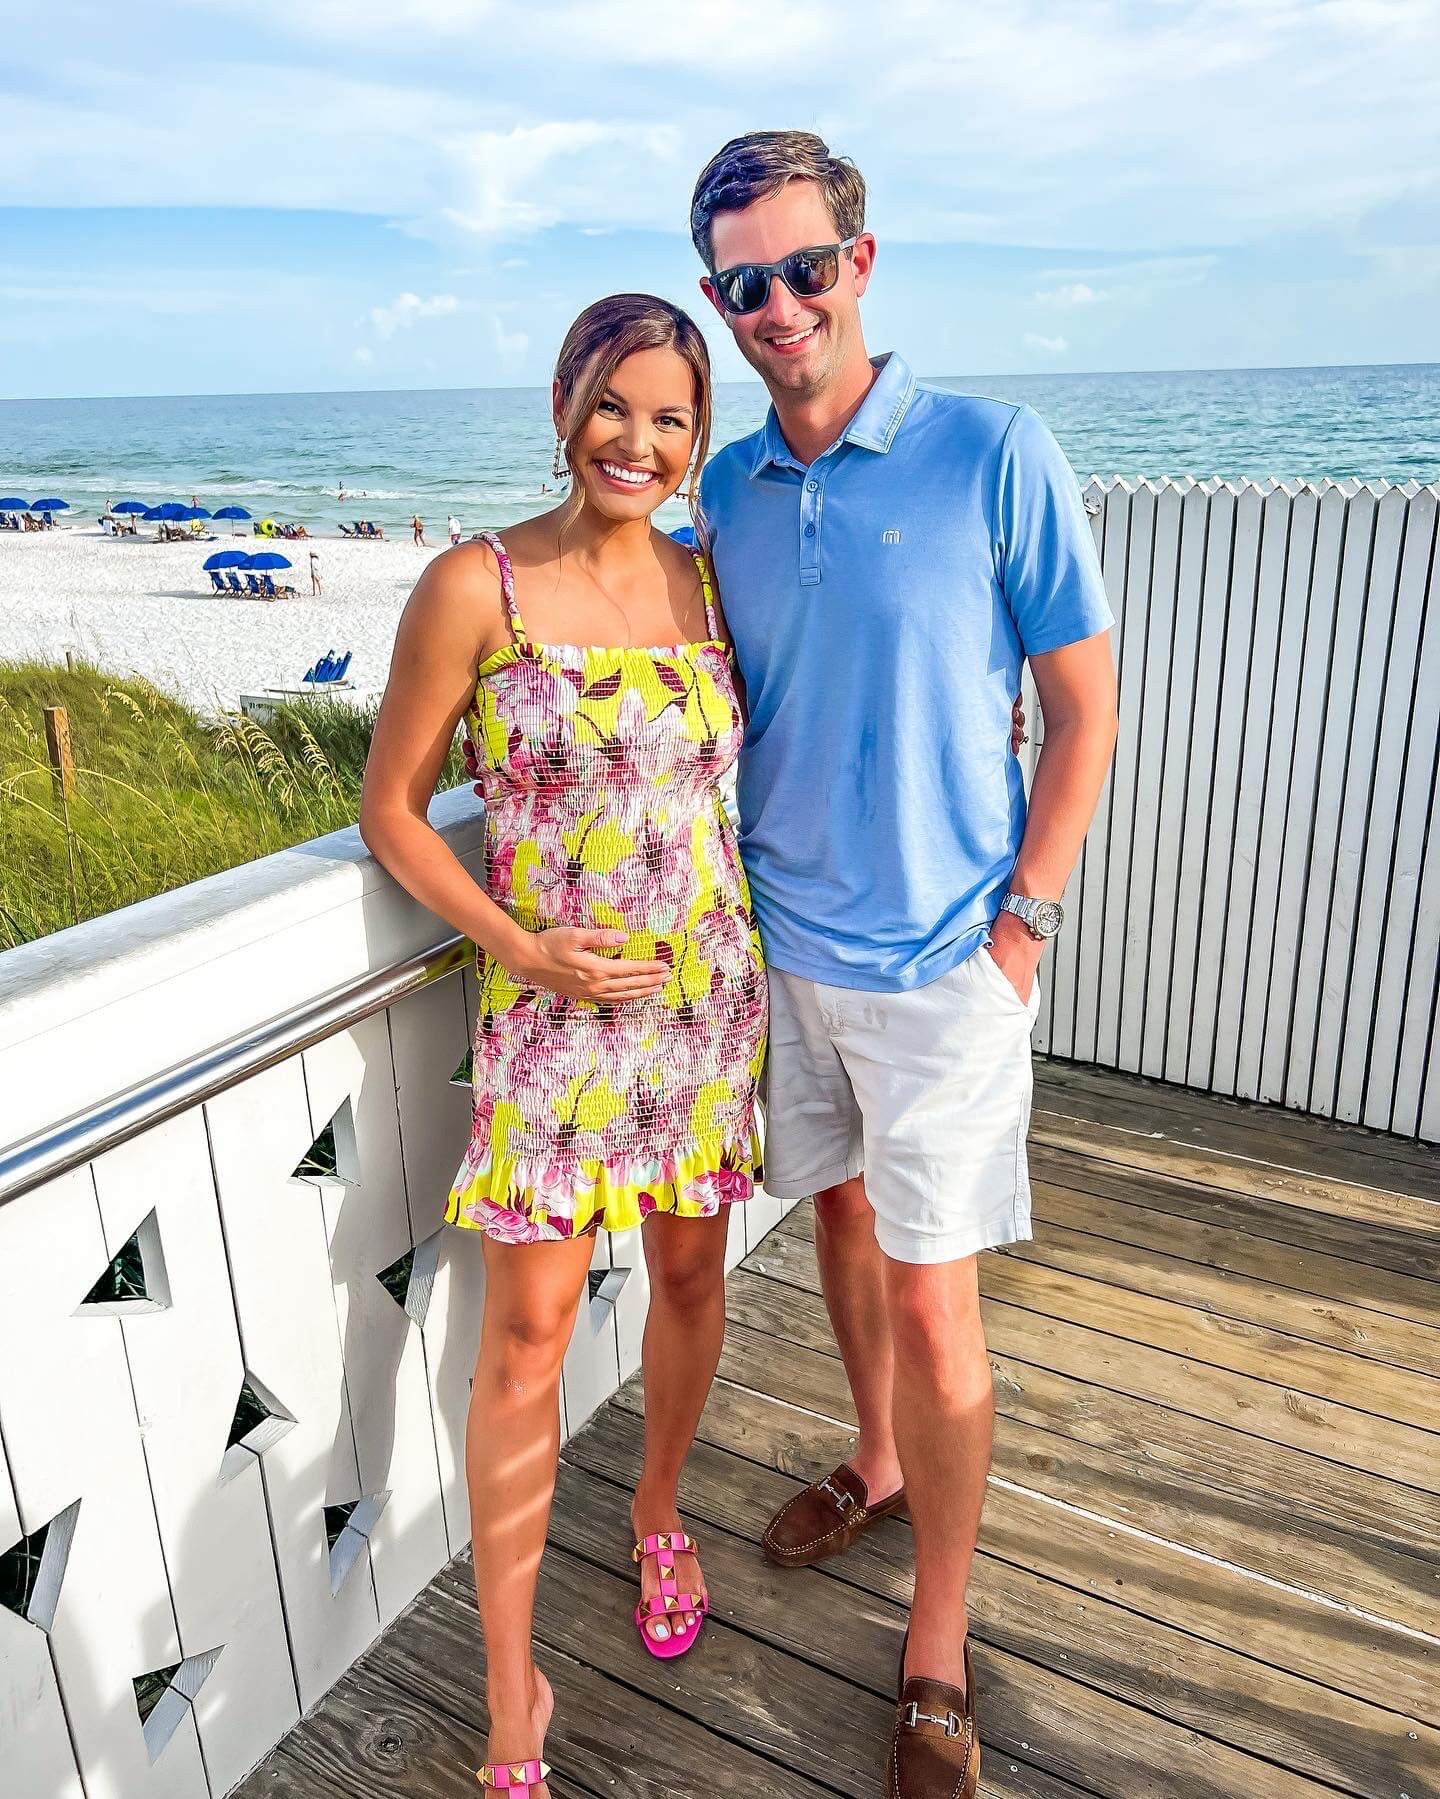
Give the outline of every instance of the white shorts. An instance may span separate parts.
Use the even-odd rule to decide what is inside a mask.
[[[832,986],[771,968],[769,1055],[762,1095],[766,1103],[765,1189],[782,1200],[805,1197],[863,1173],[880,1247],[891,1259],[911,1263],[944,1262],[1030,1236],[1031,1197],[1026,1152],[1033,1085],[1030,1038],[1041,1000],[1038,975],[1027,1005],[983,944],[946,975],[913,991],[882,993]]]

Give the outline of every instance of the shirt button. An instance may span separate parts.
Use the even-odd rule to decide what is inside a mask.
[[[819,483],[812,479],[807,482],[806,486],[808,491],[812,493],[818,491]]]
[[[808,537],[813,537],[816,532],[816,526],[812,523],[807,523],[804,528],[804,535]]]

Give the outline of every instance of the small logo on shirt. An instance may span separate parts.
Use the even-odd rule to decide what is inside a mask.
[[[893,545],[901,543],[901,533],[899,529],[892,528],[882,531],[881,543],[888,545]]]

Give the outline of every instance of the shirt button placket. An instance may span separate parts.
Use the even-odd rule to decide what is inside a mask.
[[[815,585],[821,581],[820,542],[820,523],[823,500],[823,480],[813,474],[808,474],[802,483],[801,506],[800,565],[802,585]]]

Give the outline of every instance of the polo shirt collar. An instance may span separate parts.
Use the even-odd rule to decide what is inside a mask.
[[[841,441],[880,453],[888,452],[917,389],[916,377],[902,358],[894,352],[870,359],[878,374],[867,396],[842,435]],[[787,446],[773,404],[765,421],[750,472],[753,479],[769,464],[798,469],[802,466]]]

